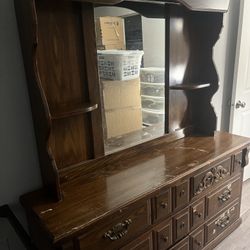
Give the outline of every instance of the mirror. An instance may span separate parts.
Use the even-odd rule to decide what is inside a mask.
[[[164,135],[165,131],[165,18],[147,18],[129,9],[111,6],[95,7],[96,38],[101,95],[104,135],[105,154],[109,154]]]

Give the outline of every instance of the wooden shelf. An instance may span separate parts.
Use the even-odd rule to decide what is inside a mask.
[[[63,109],[65,110],[53,110],[51,117],[52,120],[56,120],[63,119],[69,117],[76,116],[90,112],[91,112],[97,109],[98,108],[98,104],[93,104],[87,103],[77,106],[68,106]]]
[[[210,87],[210,83],[205,83],[203,84],[180,84],[174,85],[169,87],[170,90],[183,90],[190,91],[200,89],[206,88]]]

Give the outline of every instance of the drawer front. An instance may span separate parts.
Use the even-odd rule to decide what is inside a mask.
[[[234,158],[234,160],[232,166],[232,174],[238,173],[242,170],[243,158],[242,160],[243,155],[242,152],[240,152],[236,154]]]
[[[78,239],[77,244],[79,249],[116,249],[122,246],[128,240],[138,235],[149,226],[151,221],[150,214],[150,201],[146,201],[136,206],[130,206],[126,209],[121,210],[115,214],[106,218],[91,228],[83,235]]]
[[[204,191],[218,183],[220,183],[224,180],[228,179],[230,177],[231,167],[231,157],[223,161],[219,164],[214,167],[213,167],[208,170],[201,173],[197,175],[192,178],[192,197],[196,196],[200,194]]]
[[[188,204],[189,200],[189,181],[187,180],[175,186],[174,189],[174,208],[177,209],[182,207],[187,204]]]
[[[124,247],[123,247],[119,250],[153,250],[153,240],[152,233],[146,233],[135,240],[133,241],[129,244]]]
[[[168,248],[172,245],[172,223],[171,221],[167,221],[162,223],[154,229],[154,233],[155,237],[156,247],[154,247],[158,250],[164,250]]]
[[[190,239],[191,249],[194,250],[201,250],[203,248],[204,244],[204,228],[203,228],[201,229],[200,229],[196,231],[190,235]]]
[[[184,210],[178,215],[173,218],[174,226],[174,242],[176,242],[186,236],[189,232],[189,210],[188,208]]]
[[[158,220],[164,218],[165,218],[170,214],[172,210],[171,193],[171,189],[168,189],[163,192],[162,192],[157,196],[155,197],[154,202],[155,209],[154,210],[154,219]]]
[[[206,244],[214,239],[233,223],[235,221],[239,218],[239,214],[240,208],[239,202],[236,203],[224,212],[222,213],[215,219],[205,225],[205,236]]]
[[[240,196],[241,188],[242,183],[240,177],[232,182],[215,192],[214,194],[207,196],[206,201],[207,199],[207,216],[210,217],[214,215],[218,212],[223,208],[228,205],[234,200],[238,197]]]
[[[179,243],[175,245],[175,246],[170,249],[171,250],[187,250],[191,249],[189,247],[189,241],[188,237],[186,238]]]
[[[190,215],[191,227],[192,229],[195,228],[203,223],[205,218],[205,200],[203,199],[191,205],[190,210]]]

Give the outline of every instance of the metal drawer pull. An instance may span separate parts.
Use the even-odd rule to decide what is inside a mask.
[[[180,197],[185,194],[185,190],[184,189],[182,190],[181,191],[179,194]]]
[[[168,242],[169,241],[169,237],[167,236],[163,236],[162,238],[164,242]]]
[[[197,212],[199,211],[194,210],[194,212],[193,212],[195,216],[198,216],[196,217],[200,218],[202,217],[202,213]]]
[[[113,241],[120,239],[125,236],[128,232],[128,228],[132,221],[133,220],[129,219],[121,223],[116,224],[113,228],[104,234],[104,238],[107,238]]]
[[[224,228],[230,223],[230,218],[228,214],[225,214],[222,218],[218,219],[215,223],[217,226],[223,229]]]
[[[199,248],[202,244],[200,241],[196,240],[195,239],[195,244],[199,246]]]
[[[185,222],[181,222],[180,227],[180,229],[183,229],[185,226]]]
[[[231,198],[231,194],[232,190],[231,188],[227,188],[218,198],[219,201],[223,203],[227,201]]]
[[[230,174],[228,170],[221,165],[220,165],[216,167],[213,167],[211,170],[207,172],[199,184],[195,193],[193,194],[197,195],[199,194],[216,183],[220,182],[219,181],[224,179]]]
[[[164,208],[164,209],[168,207],[168,203],[162,202],[161,203],[161,207]]]

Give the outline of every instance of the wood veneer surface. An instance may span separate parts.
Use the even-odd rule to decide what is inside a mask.
[[[60,202],[52,202],[37,192],[26,195],[21,199],[24,206],[32,207],[33,212],[42,222],[44,226],[49,233],[52,241],[56,242],[71,236],[75,233],[79,233],[79,230],[84,229],[92,223],[113,212],[141,198],[152,197],[161,188],[169,185],[175,181],[185,176],[190,176],[194,171],[206,166],[220,162],[222,158],[238,151],[246,147],[250,144],[250,139],[221,132],[217,132],[214,137],[188,137],[168,144],[164,142],[157,146],[149,147],[129,158],[121,152],[113,157],[112,155],[88,162],[91,167],[99,166],[99,170],[94,170],[92,174],[74,179],[63,184],[63,191],[64,199]]]

